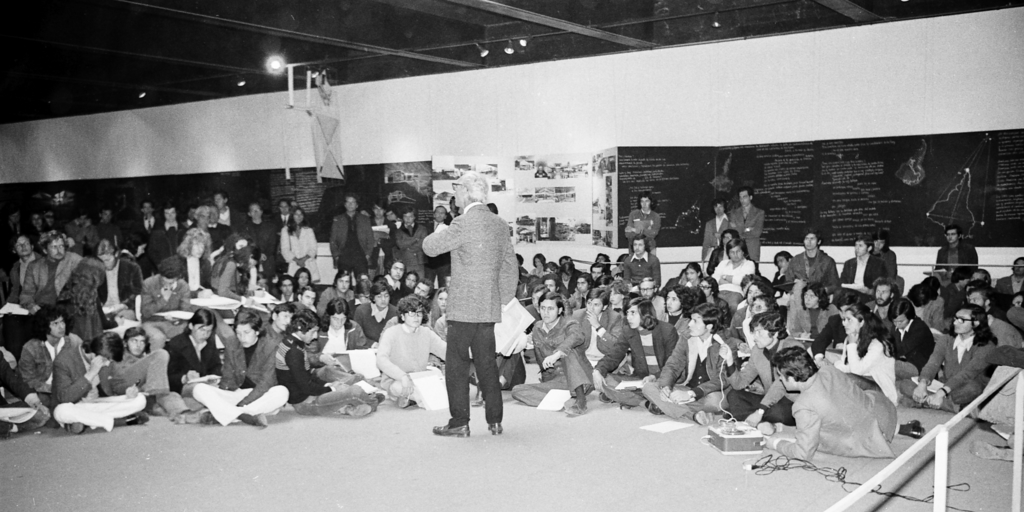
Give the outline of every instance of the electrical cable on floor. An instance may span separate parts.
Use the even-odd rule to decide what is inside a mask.
[[[763,476],[769,475],[777,471],[798,470],[810,471],[823,476],[827,481],[841,484],[844,491],[853,492],[847,486],[859,486],[863,484],[846,480],[847,469],[843,467],[836,469],[825,467],[819,467],[808,461],[800,459],[792,459],[783,455],[776,456],[766,455],[756,461],[751,468],[756,475]],[[879,491],[880,485],[869,492],[889,498],[899,498],[918,503],[932,503],[934,499],[934,494],[921,498],[890,492]],[[947,489],[958,492],[970,492],[970,485],[965,482],[947,486]],[[963,512],[973,512],[969,510],[957,508],[947,504],[947,509]]]

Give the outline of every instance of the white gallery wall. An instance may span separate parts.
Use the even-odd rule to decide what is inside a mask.
[[[718,146],[794,141],[1024,128],[1024,7],[972,14],[537,64],[335,87],[335,104],[342,122],[343,163],[356,164],[430,160],[433,155],[501,155],[592,152],[615,146]],[[307,115],[284,107],[288,95],[280,93],[0,126],[0,173],[4,182],[16,182],[210,172],[313,166],[313,155]],[[598,249],[574,243],[516,247],[529,260],[533,252],[591,259]],[[983,264],[1009,264],[1022,249],[985,248],[980,251]],[[902,248],[894,241],[901,263],[933,261],[935,248]],[[698,256],[698,249],[668,248],[658,251],[663,261],[691,260]],[[840,262],[852,256],[852,247],[827,249]],[[902,272],[911,283],[918,279],[910,272]]]

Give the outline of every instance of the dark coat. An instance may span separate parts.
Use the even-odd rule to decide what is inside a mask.
[[[213,335],[211,337],[201,351],[201,358],[197,354],[193,345],[188,331],[172,338],[165,347],[169,354],[168,373],[170,387],[171,391],[181,393],[184,384],[181,379],[190,371],[196,371],[200,376],[215,375],[221,375],[222,365]]]

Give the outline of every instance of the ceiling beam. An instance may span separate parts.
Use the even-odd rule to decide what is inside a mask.
[[[850,0],[812,0],[815,2],[849,18],[857,22],[861,23],[881,21],[885,18],[857,4]]]
[[[5,38],[80,51],[123,56],[168,63],[198,67],[243,74],[264,73],[264,69],[245,68],[241,67],[162,56],[87,46],[83,45],[3,34],[0,37]]]
[[[198,13],[143,3],[131,0],[108,0],[114,3],[124,5],[130,8],[145,10],[164,15],[211,25],[248,31],[290,39],[332,46],[375,54],[401,57],[466,68],[482,68],[482,64],[422,54],[410,51],[393,49],[378,46],[352,42],[334,38],[251,23]]]
[[[157,85],[131,84],[88,79],[31,73],[16,71],[8,71],[7,76],[27,78],[45,81],[59,82],[98,86],[103,87],[135,90],[140,92],[145,91],[169,92],[215,98],[221,98],[227,96],[223,94],[206,91],[200,91],[167,87]]]
[[[451,5],[441,0],[372,0],[378,3],[388,5],[400,9],[418,12],[444,19],[453,20],[474,25],[485,26],[506,22],[506,18],[464,7]]]
[[[651,49],[657,47],[655,43],[629,37],[563,20],[489,0],[444,0],[450,3],[461,5],[501,15],[518,20],[554,28],[577,34],[607,41],[637,49]]]

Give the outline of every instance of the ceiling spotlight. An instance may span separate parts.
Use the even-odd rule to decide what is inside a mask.
[[[515,51],[511,40],[509,40],[507,45],[504,50],[505,53],[510,55],[514,53]]]
[[[489,50],[478,43],[474,43],[479,52],[480,57],[482,58],[486,57],[489,53]]]
[[[237,82],[237,86],[240,87],[242,87],[246,85],[246,80],[243,78],[242,78]]]
[[[138,98],[142,99],[143,98],[148,94],[144,91],[143,91],[139,93]]]
[[[278,73],[282,72],[285,68],[285,62],[283,58],[275,55],[268,58],[266,65],[267,69],[272,73]]]
[[[520,46],[525,48],[527,46],[528,42],[529,41],[525,38],[520,38],[519,41]]]
[[[714,28],[719,28],[721,27],[721,23],[719,21],[719,14],[717,10],[714,14],[713,20],[711,26]]]
[[[311,78],[316,78],[319,76],[320,72],[318,71],[312,71],[311,76]]]

